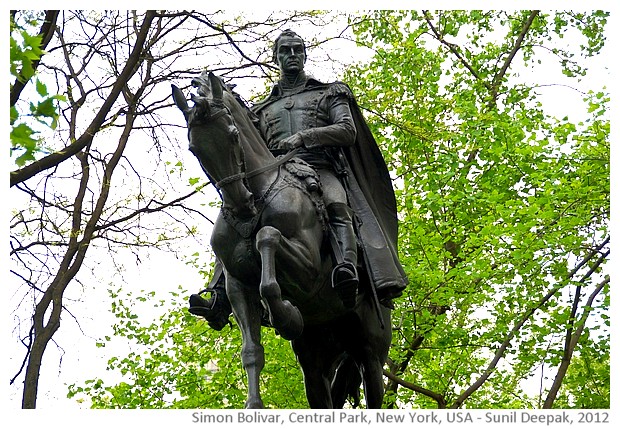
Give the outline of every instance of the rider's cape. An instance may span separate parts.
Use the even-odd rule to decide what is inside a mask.
[[[342,149],[350,171],[347,181],[349,202],[359,219],[358,232],[369,274],[377,290],[389,290],[392,296],[400,296],[408,281],[398,258],[397,246],[398,234],[398,222],[395,196],[388,169],[381,152],[371,132],[351,91],[347,86],[347,93],[350,103],[350,109],[357,129],[356,144]]]

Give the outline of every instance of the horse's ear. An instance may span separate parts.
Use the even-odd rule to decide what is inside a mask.
[[[187,101],[184,95],[180,89],[176,85],[172,84],[172,95],[174,102],[178,108],[182,111],[186,119],[188,115],[190,109]]]
[[[221,103],[223,102],[223,87],[220,78],[211,72],[210,71],[208,75],[213,99],[214,102]]]

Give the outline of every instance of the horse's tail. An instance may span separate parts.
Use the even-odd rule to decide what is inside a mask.
[[[349,399],[354,409],[360,406],[360,390],[362,379],[360,368],[352,356],[347,355],[340,363],[337,367],[334,377],[331,384],[331,392],[333,408],[342,408],[347,400]]]

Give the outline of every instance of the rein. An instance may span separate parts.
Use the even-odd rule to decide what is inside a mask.
[[[248,173],[243,172],[232,175],[225,178],[219,181],[215,185],[218,187],[224,186],[235,181],[240,180],[246,178],[250,178],[265,172],[276,168],[293,158],[300,150],[300,148],[296,148],[291,151],[273,163],[259,168],[252,171]]]

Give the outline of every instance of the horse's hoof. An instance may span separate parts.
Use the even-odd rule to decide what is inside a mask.
[[[263,409],[264,405],[261,399],[248,399],[245,403],[245,409]]]
[[[303,331],[304,324],[302,315],[298,308],[293,305],[288,301],[283,301],[283,305],[287,308],[287,312],[290,316],[286,322],[282,324],[278,324],[277,329],[278,333],[285,339],[291,341],[300,337]]]

